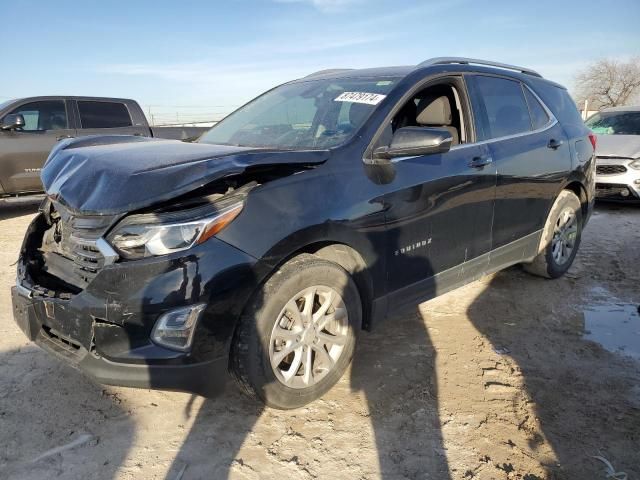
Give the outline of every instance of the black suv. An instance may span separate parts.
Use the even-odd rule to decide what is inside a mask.
[[[505,267],[521,263],[527,271],[553,279],[565,273],[575,257],[594,199],[595,136],[585,127],[566,89],[525,68],[463,58],[436,58],[416,66],[319,72],[274,88],[228,116],[195,143],[126,136],[98,136],[62,141],[51,154],[41,174],[48,196],[26,234],[19,261],[17,283],[12,293],[15,320],[30,339],[106,384],[183,390],[209,395],[219,390],[230,372],[247,392],[278,408],[295,408],[318,398],[340,378],[351,360],[358,328],[370,329],[388,314],[436,296]]]

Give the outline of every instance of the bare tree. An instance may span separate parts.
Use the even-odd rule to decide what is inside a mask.
[[[579,104],[588,100],[591,109],[598,109],[608,107],[625,105],[635,97],[640,91],[640,57],[635,57],[626,62],[619,61],[612,59],[600,59],[577,74],[575,79],[576,89],[576,97]]]

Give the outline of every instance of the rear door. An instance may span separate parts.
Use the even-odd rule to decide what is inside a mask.
[[[537,244],[537,232],[543,228],[550,207],[571,167],[571,159],[565,134],[553,115],[533,92],[519,81],[498,76],[472,75],[469,79],[480,139],[488,144],[497,169],[497,180],[492,239],[492,250],[501,248],[506,257],[492,256],[496,265],[517,260],[506,258],[511,255],[522,255],[523,242],[517,242],[528,237],[534,249]]]
[[[25,120],[25,127],[18,131],[0,131],[0,174],[5,192],[12,194],[42,191],[43,187],[40,180],[40,172],[45,161],[56,142],[62,139],[75,136],[76,130],[71,128],[68,102],[62,99],[46,99],[48,100],[28,101],[15,107],[9,114],[21,114]]]
[[[75,100],[79,125],[78,136],[115,134],[116,135],[136,135],[145,136],[149,134],[149,130],[147,126],[133,120],[133,113],[125,102],[87,99],[85,100]]]

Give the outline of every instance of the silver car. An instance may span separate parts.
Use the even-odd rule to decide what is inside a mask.
[[[640,201],[640,107],[616,107],[605,109],[591,116],[585,123],[597,134],[596,163],[596,196],[601,199],[624,201]]]

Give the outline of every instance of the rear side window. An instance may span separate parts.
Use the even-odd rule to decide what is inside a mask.
[[[109,128],[128,127],[133,125],[127,107],[122,103],[90,101],[77,101],[80,116],[81,126],[86,129],[95,128]]]
[[[525,97],[528,105],[531,118],[532,125],[534,130],[540,129],[549,123],[550,118],[543,107],[537,99],[531,92],[528,88],[524,88]]]
[[[476,122],[480,124],[478,130],[481,140],[496,138],[527,132],[531,130],[531,121],[528,108],[523,94],[523,90],[519,82],[495,77],[473,76],[471,80],[472,88],[472,95],[476,109]]]
[[[47,100],[28,103],[13,110],[10,114],[20,114],[24,117],[25,123],[22,131],[42,131],[67,129],[68,125],[67,116],[64,101],[60,100]]]
[[[585,131],[584,123],[575,103],[565,89],[547,82],[541,81],[535,81],[533,86],[535,91],[565,129],[569,128],[571,131],[576,130],[577,134]]]

